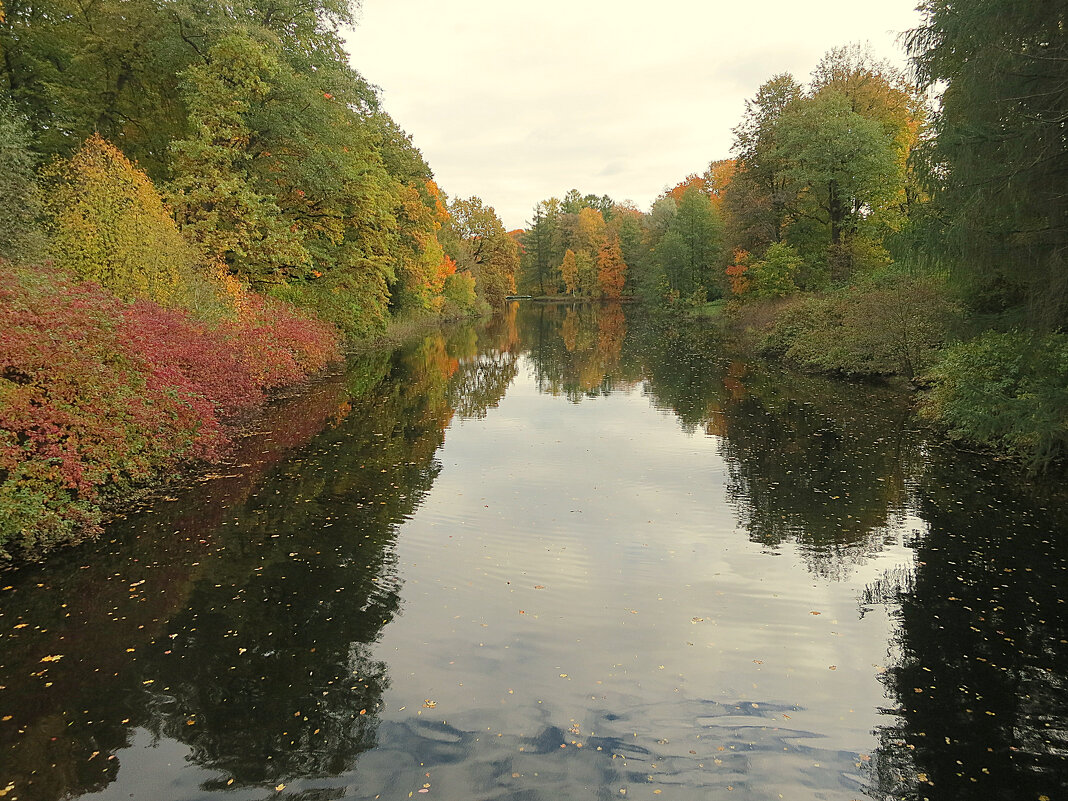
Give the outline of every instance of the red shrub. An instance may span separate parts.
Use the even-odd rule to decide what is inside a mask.
[[[57,268],[17,268],[0,262],[0,557],[13,548],[32,554],[92,532],[99,523],[101,491],[115,494],[132,484],[150,480],[178,461],[191,457],[214,459],[228,442],[225,421],[263,402],[264,390],[297,381],[338,355],[334,329],[247,294],[237,320],[214,328],[178,310],[165,309],[146,300],[126,305],[94,285],[79,283]]]

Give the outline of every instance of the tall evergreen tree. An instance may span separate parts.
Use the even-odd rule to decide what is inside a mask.
[[[1068,11],[1062,0],[923,0],[924,24],[910,33],[907,43],[919,76],[926,85],[946,85],[935,121],[936,137],[925,154],[936,210],[929,245],[965,278],[973,307],[988,312],[1020,311],[1019,319],[1036,328],[1062,328],[1068,320],[1068,141],[1065,131],[1068,112]]]

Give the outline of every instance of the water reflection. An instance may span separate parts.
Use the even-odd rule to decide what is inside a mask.
[[[0,671],[2,775],[22,799],[60,799],[102,789],[115,780],[121,768],[117,753],[130,746],[138,729],[188,746],[187,760],[214,773],[202,789],[267,786],[296,777],[336,775],[375,744],[381,695],[388,682],[387,666],[371,654],[372,643],[400,609],[401,582],[391,553],[398,525],[419,505],[441,467],[434,459],[455,409],[450,401],[463,395],[463,413],[476,416],[498,402],[515,371],[514,360],[503,356],[514,343],[514,319],[504,318],[481,336],[429,334],[396,353],[363,357],[300,396],[275,406],[263,429],[249,434],[224,472],[206,476],[198,489],[159,502],[128,522],[109,526],[110,540],[11,576],[0,601],[5,624]]]
[[[419,792],[450,798],[656,797],[709,798],[1042,799],[1066,795],[1068,636],[1065,611],[1065,498],[1006,480],[1006,472],[933,445],[898,394],[785,373],[736,357],[713,331],[619,305],[512,305],[489,325],[422,335],[397,352],[365,356],[276,407],[261,429],[244,438],[232,464],[109,528],[107,540],[0,580],[0,787],[5,799],[52,801],[85,795],[182,799],[223,793],[232,798],[405,798]]]
[[[814,573],[839,578],[888,543],[897,542],[896,528],[906,519],[906,483],[922,463],[922,437],[901,394],[869,387],[862,392],[847,384],[750,365],[727,355],[723,340],[713,331],[683,322],[650,318],[635,311],[629,332],[622,306],[588,306],[538,308],[530,352],[540,390],[554,394],[563,393],[573,400],[631,387],[644,378],[644,389],[658,407],[671,410],[687,430],[716,436],[730,472],[728,495],[738,514],[739,527],[773,551],[786,542],[799,544]]]
[[[878,764],[878,797],[920,799],[1052,799],[1068,797],[1068,617],[1064,591],[1068,583],[1068,558],[1064,549],[1068,504],[1062,488],[1039,488],[960,453],[937,448],[929,460],[921,484],[922,513],[931,530],[917,542],[916,576],[897,593],[901,624],[894,644],[897,657],[887,674],[887,686],[895,698],[897,721],[882,728]]]

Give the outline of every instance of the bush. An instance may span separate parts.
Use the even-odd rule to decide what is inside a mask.
[[[950,347],[930,373],[936,384],[924,407],[925,415],[947,427],[953,436],[994,447],[1026,461],[1032,469],[1044,469],[1068,452],[1068,334],[1054,334],[1043,336],[1014,332],[1006,333],[988,332],[976,339]]]
[[[757,297],[783,297],[797,292],[796,278],[803,261],[793,248],[783,243],[773,243],[767,249],[762,260],[752,263],[745,274],[751,285],[748,290]]]
[[[0,264],[0,557],[36,556],[59,544],[72,542],[98,531],[102,503],[155,478],[185,459],[216,459],[229,442],[228,421],[261,403],[266,390],[299,379],[337,355],[335,330],[248,292],[240,295],[234,317],[213,326],[178,309],[168,309],[144,299],[128,304],[90,283],[80,283],[63,270]]]
[[[929,277],[918,278],[897,274],[887,274],[834,293],[808,297],[787,307],[776,319],[761,346],[762,352],[792,361],[805,369],[856,376],[897,374],[912,378],[932,364],[956,319],[957,312],[941,281]]]
[[[468,272],[455,272],[446,278],[444,285],[443,294],[445,300],[442,313],[445,317],[454,318],[489,312],[487,304],[477,298],[475,287],[475,280]]]

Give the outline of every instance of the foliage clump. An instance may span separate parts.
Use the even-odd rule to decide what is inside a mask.
[[[944,284],[931,278],[917,278],[890,273],[835,292],[801,297],[778,314],[760,346],[765,354],[777,356],[808,370],[853,376],[898,375],[913,378],[932,364],[951,331],[956,316],[955,307],[945,290]]]
[[[930,372],[935,386],[926,401],[924,413],[945,426],[953,436],[969,441],[985,443],[1022,459],[1034,469],[1045,469],[1068,453],[1068,334],[1037,335],[1018,331],[1006,332],[989,331],[976,338],[947,348]]]
[[[152,182],[115,147],[94,134],[72,158],[55,162],[43,172],[46,186],[44,208],[48,221],[48,255],[54,263],[84,280],[93,281],[125,301],[147,298],[165,306],[187,306],[194,282],[195,252],[181,235]]]

